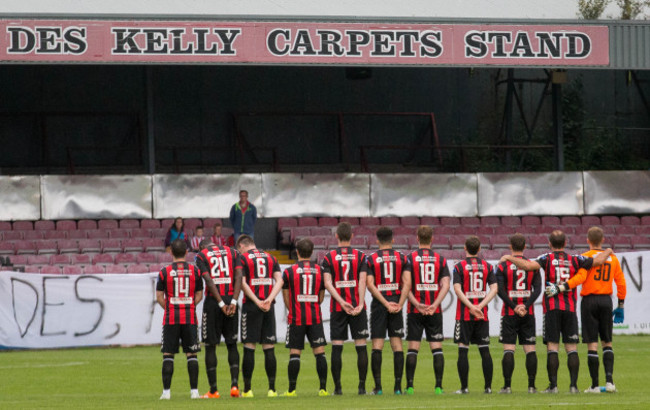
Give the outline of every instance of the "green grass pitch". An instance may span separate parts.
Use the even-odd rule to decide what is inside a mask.
[[[496,393],[503,384],[501,369],[502,346],[493,338],[491,346],[494,368],[493,395],[482,394],[483,380],[479,354],[475,345],[470,348],[470,395],[453,395],[459,384],[456,367],[457,349],[449,340],[442,345],[445,355],[444,396],[433,395],[434,378],[431,352],[423,344],[419,357],[415,380],[415,394],[411,396],[393,396],[392,356],[387,343],[384,351],[383,370],[383,384],[386,389],[383,396],[357,396],[356,352],[351,344],[346,344],[343,353],[343,396],[321,398],[317,396],[318,386],[314,357],[309,349],[303,352],[296,398],[266,398],[267,386],[262,352],[258,346],[253,383],[254,399],[229,398],[229,378],[225,346],[218,347],[218,382],[222,398],[217,400],[190,400],[185,357],[179,353],[176,358],[171,401],[159,402],[161,390],[161,355],[157,346],[133,347],[88,348],[34,351],[0,351],[0,408],[175,408],[211,408],[225,406],[229,409],[248,408],[335,408],[339,409],[358,408],[391,409],[424,408],[500,408],[547,407],[560,408],[586,406],[605,408],[648,408],[650,397],[650,336],[616,336],[614,345],[615,355],[615,381],[619,392],[614,394],[587,394],[569,395],[565,352],[560,354],[559,395],[528,394],[523,350],[517,349],[512,395],[507,396]],[[279,344],[275,349],[278,362],[277,389],[280,394],[287,389],[288,350]],[[537,388],[542,389],[547,386],[545,348],[538,340],[539,358]],[[584,345],[579,345],[581,363],[579,387],[582,392],[590,383]],[[199,390],[203,394],[208,388],[202,352],[200,362]],[[374,386],[369,368],[367,386],[368,391]],[[330,373],[328,381],[328,391],[334,390]],[[601,385],[605,385],[601,357]]]

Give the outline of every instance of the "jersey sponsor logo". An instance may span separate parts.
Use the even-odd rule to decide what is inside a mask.
[[[466,297],[469,299],[474,299],[485,298],[487,293],[488,292],[482,291],[469,291],[466,293]]]
[[[230,284],[230,277],[222,277],[218,278],[213,278],[213,283],[216,284]]]
[[[377,285],[378,290],[381,291],[387,291],[398,290],[399,288],[399,284],[395,283],[393,284],[381,284]]]
[[[560,264],[560,261],[556,259],[555,259],[550,263],[555,266],[556,266]],[[565,260],[563,261],[562,261],[564,266],[569,266],[571,265],[570,261],[566,260]]]
[[[169,300],[170,304],[177,305],[182,305],[191,304],[193,299],[192,297],[170,297]]]
[[[415,257],[415,261],[418,262],[436,262],[437,260],[437,258],[433,255],[425,255],[419,256],[419,255]]]
[[[509,297],[511,298],[515,298],[530,297],[531,293],[531,291],[527,290],[512,290],[510,291],[509,292]]]
[[[438,289],[438,284],[417,284],[416,286],[416,290],[419,291],[437,291]]]
[[[258,285],[272,285],[273,283],[272,279],[270,278],[257,278],[255,279],[251,279],[251,285],[257,286]]]
[[[211,250],[207,252],[207,256],[209,257],[214,256],[219,256],[228,255],[228,251],[224,249],[225,250]]]
[[[170,277],[185,276],[190,276],[192,272],[181,269],[179,270],[171,270],[169,274]]]
[[[354,280],[350,281],[339,281],[335,282],[335,287],[338,288],[351,288],[356,287],[357,282],[355,281],[357,280]]]
[[[318,303],[318,295],[297,295],[297,301],[303,303],[301,302],[314,303]]]
[[[254,254],[248,254],[248,258],[251,259],[255,259],[257,256]]]
[[[296,273],[301,274],[303,273],[303,269],[299,267],[299,268],[296,269]]]

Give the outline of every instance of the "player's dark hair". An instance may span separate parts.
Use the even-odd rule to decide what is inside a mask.
[[[184,258],[187,252],[187,244],[184,240],[180,239],[177,239],[171,242],[171,249],[173,257],[176,258]]]
[[[169,229],[170,230],[174,228],[175,230],[175,227],[176,221],[180,219],[182,222],[181,228],[179,232],[183,232],[184,230],[184,225],[185,227],[184,221],[182,217],[176,217],[172,222],[172,223]]]
[[[248,246],[255,245],[254,240],[251,236],[244,234],[243,234],[238,237],[236,244],[236,248],[238,248],[241,246]]]
[[[313,252],[314,246],[313,242],[309,239],[308,238],[305,238],[298,240],[296,244],[296,249],[299,256],[299,257],[304,258],[309,258],[311,257]]]
[[[417,230],[417,234],[418,240],[421,245],[430,245],[432,241],[433,235],[433,228],[429,226],[424,225],[420,226],[419,226]]]
[[[339,223],[336,230],[336,234],[338,237],[339,241],[343,242],[347,242],[351,240],[352,236],[352,227],[350,223],[348,222],[342,222],[340,223]]]
[[[509,239],[512,250],[516,252],[520,252],[524,251],[526,244],[526,240],[525,236],[520,233],[514,233]]]
[[[590,227],[587,233],[587,238],[590,244],[594,246],[601,246],[604,239],[604,233],[602,229],[598,227],[594,226],[595,227]]]
[[[377,239],[380,244],[389,244],[392,242],[393,238],[393,233],[392,229],[388,227],[382,226],[377,229],[376,234]]]
[[[470,255],[477,255],[480,249],[480,239],[476,236],[470,236],[466,238],[465,243],[465,247],[467,251]]]
[[[564,233],[560,230],[554,230],[549,236],[549,242],[552,248],[557,249],[561,249],[565,247],[566,241],[566,237]]]
[[[199,250],[201,251],[211,246],[213,246],[215,245],[212,241],[211,239],[203,239],[199,244]]]
[[[249,194],[249,192],[247,190],[243,189],[242,188],[239,192],[239,194],[243,193],[244,191],[248,196]]]

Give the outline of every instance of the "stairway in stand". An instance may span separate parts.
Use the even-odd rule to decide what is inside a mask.
[[[289,255],[289,251],[275,250],[266,250],[266,252],[274,256],[278,259],[278,263],[282,265],[290,265],[295,264],[296,260],[291,259]]]

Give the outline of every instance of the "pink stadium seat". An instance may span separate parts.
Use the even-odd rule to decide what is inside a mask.
[[[623,250],[628,250],[632,248],[632,245],[630,236],[615,236],[611,238],[611,242],[613,243],[613,249],[618,252],[619,252]],[[607,238],[604,239],[607,240]]]
[[[648,236],[639,236],[632,239],[632,243],[634,247],[634,249],[650,249],[650,237]]]
[[[46,220],[39,220],[34,223],[34,229],[43,231],[44,230],[55,230],[56,226],[54,221]]]
[[[581,225],[582,223],[580,217],[576,216],[565,216],[561,218],[561,225],[564,226],[569,226],[567,225],[574,226]]]
[[[561,221],[559,217],[555,216],[543,216],[541,219],[541,224],[545,226],[555,227],[559,227],[561,225]]]
[[[12,230],[12,226],[11,222],[5,221],[0,221],[0,231],[10,231]]]
[[[328,236],[333,235],[333,232],[331,227],[311,227],[310,230],[310,234],[313,236]]]
[[[484,217],[481,217],[481,225],[484,226],[492,226],[492,227],[501,225],[501,221],[499,217],[495,216],[488,216]]]
[[[393,228],[393,235],[396,236],[415,236],[417,233],[417,228],[414,226],[397,226]]]
[[[327,238],[326,239],[326,245],[328,249],[334,249],[338,246],[338,242],[336,238],[334,237],[329,237]]]
[[[142,253],[138,253],[136,256],[136,263],[141,264],[150,264],[157,263],[158,259],[158,253],[148,253],[144,252]]]
[[[81,230],[97,229],[97,223],[95,220],[91,220],[85,219],[87,220],[80,220],[78,223],[78,229]]]
[[[101,250],[101,245],[99,241],[95,239],[85,239],[79,241],[79,248],[81,253],[99,253]]]
[[[161,228],[159,229],[152,229],[151,231],[151,235],[152,237],[156,237],[162,239],[163,241],[168,231],[168,228]]]
[[[186,261],[190,263],[195,263],[196,253],[192,252],[188,252],[186,256]]]
[[[57,241],[58,245],[59,253],[78,253],[79,249],[78,242],[74,240],[61,240]]]
[[[200,219],[196,218],[188,218],[184,220],[185,224],[185,231],[188,233],[192,233],[195,231],[196,227],[204,225],[203,224],[203,223]],[[208,232],[210,231],[209,229]]]
[[[75,221],[71,220],[61,220],[56,222],[56,230],[61,231],[77,230],[77,224]]]
[[[435,250],[446,250],[450,249],[449,238],[446,236],[436,236],[435,232],[434,231],[434,236],[432,242],[432,248]]]
[[[621,225],[624,225],[637,226],[641,224],[641,219],[637,216],[633,216],[627,215],[629,216],[622,216],[620,220]]]
[[[140,229],[135,229],[131,230],[131,237],[134,238],[140,238],[142,239],[147,238],[151,238],[152,236],[152,230],[147,228],[138,228]]]
[[[377,228],[368,226],[355,226],[352,231],[355,236],[374,236]]]
[[[521,219],[517,216],[505,216],[501,218],[501,224],[505,226],[509,226],[516,227],[520,225],[521,225]]]
[[[646,215],[641,217],[641,224],[644,225],[650,225],[650,215]]]
[[[456,230],[456,226],[444,226],[440,225],[433,228],[434,236],[437,235],[454,235]]]
[[[63,274],[66,275],[79,275],[83,274],[81,267],[73,265],[63,266]]]
[[[279,218],[278,221],[278,231],[289,230],[291,229],[289,228],[297,227],[298,223],[297,219],[293,218]]]
[[[157,229],[161,228],[160,223],[160,221],[155,219],[143,219],[140,224],[140,228],[145,229]]]
[[[333,217],[320,217],[318,221],[319,226],[324,227],[333,227],[338,225],[338,219]]]
[[[14,243],[15,253],[18,254],[34,254],[36,253],[36,249],[35,245],[33,241],[21,240],[19,241],[15,241]]]
[[[90,265],[83,268],[84,274],[103,274],[107,271],[105,271],[105,267],[101,265]]]
[[[584,226],[599,226],[601,223],[601,218],[597,216],[585,215],[581,217],[581,224]]]
[[[585,239],[588,231],[588,229],[592,226],[586,225],[584,226],[576,226],[574,230],[574,235],[579,235],[584,237]]]
[[[537,216],[526,215],[528,216],[523,216],[521,219],[521,224],[525,226],[536,225],[540,225],[541,223],[540,218]]]
[[[388,226],[392,227],[400,225],[400,221],[399,217],[381,217],[380,220],[380,225],[384,226]]]
[[[71,254],[70,256],[71,260],[71,264],[76,265],[87,265],[91,264],[91,258],[89,254]]]
[[[127,239],[122,242],[124,252],[142,252],[143,250],[143,244],[142,240],[138,239]]]
[[[119,221],[119,228],[122,229],[129,229],[140,228],[140,222],[136,219],[124,219]]]
[[[347,222],[351,224],[352,226],[356,226],[360,225],[359,218],[351,217],[342,217],[338,219],[341,222]]]
[[[102,251],[104,253],[115,253],[122,252],[123,247],[122,249],[121,241],[118,239],[105,239],[101,241]]]
[[[117,265],[107,265],[103,268],[105,268],[105,273],[108,274],[123,274],[127,273],[126,267],[123,265],[119,265],[115,264]]]
[[[33,230],[33,223],[30,221],[15,221],[13,224],[13,230],[18,231],[22,231]]]
[[[40,241],[36,241],[35,244],[37,249],[37,253],[40,254],[54,254],[58,253],[58,248],[57,241],[53,240],[42,240]]]
[[[116,220],[110,219],[107,219],[103,220],[99,220],[97,223],[97,228],[103,230],[114,229],[118,229],[118,221]]]
[[[46,265],[41,268],[40,271],[41,274],[62,274],[62,269],[57,266]]]
[[[464,235],[451,235],[449,238],[449,242],[451,246],[452,249],[463,249],[466,238],[466,236]]]
[[[12,255],[16,252],[15,251],[14,243],[10,242],[6,242],[2,241],[4,242],[0,242],[0,255]]]
[[[525,235],[528,236],[537,234],[537,230],[542,225],[523,225],[522,223],[522,225],[516,228],[517,233],[520,233]]]
[[[408,237],[404,236],[396,236],[395,238],[394,236],[394,241],[393,248],[396,249],[409,249],[409,242]]]
[[[311,234],[310,228],[308,227],[296,227],[298,228],[293,228],[291,232],[292,241],[294,241],[297,239],[309,237]]]
[[[495,235],[490,238],[490,245],[492,249],[508,249],[510,245],[509,236],[507,235]]]
[[[469,236],[470,235],[475,235],[477,232],[478,227],[474,226],[459,226],[454,229],[454,234],[459,235]]]
[[[27,261],[29,256],[25,255],[11,255],[9,258],[10,262],[14,265],[20,265],[22,266],[27,265]]]
[[[637,225],[622,225],[624,224],[615,227],[615,233],[618,235],[633,235],[636,233],[635,229]]]
[[[400,222],[402,226],[419,226],[420,224],[420,218],[418,217],[411,216],[409,217],[401,217]]]
[[[526,258],[533,259],[537,258],[537,257],[549,252],[549,248],[545,249],[537,248],[535,249],[525,249],[524,251],[524,255]]]
[[[481,223],[480,218],[476,217],[461,217],[460,219],[461,225],[472,226],[479,226]]]
[[[364,237],[356,236],[358,237],[353,237],[351,240],[351,246],[355,248],[365,248],[367,245],[366,238]]]
[[[438,250],[434,249],[434,251],[438,253],[441,256],[447,259],[452,259],[455,251],[450,250],[446,249],[442,249]]]
[[[462,223],[460,223],[460,218],[454,217],[441,217],[440,220],[440,224],[444,226],[458,226]]]
[[[155,263],[157,264],[148,264],[149,272],[160,272],[166,265]]]
[[[363,217],[359,219],[360,225],[365,226],[379,226],[380,224],[380,218],[376,217]]]
[[[127,239],[127,238],[131,237],[130,232],[129,230],[123,229],[111,229],[113,230],[108,230],[107,233],[108,237],[112,239]]]
[[[212,232],[213,230],[214,225],[218,222],[219,223],[221,223],[222,227],[225,227],[224,222],[221,218],[205,218],[203,221],[203,226],[208,230],[205,232]],[[289,218],[292,219],[294,218]]]
[[[92,263],[95,265],[111,265],[114,263],[114,259],[113,255],[104,253],[103,254],[99,254],[95,255],[92,259]]]
[[[69,254],[60,254],[58,255],[51,255],[49,264],[53,265],[62,266],[71,264],[71,259]]]
[[[601,224],[604,226],[620,225],[620,220],[618,216],[613,216],[609,215],[607,216],[602,216],[601,219]]]
[[[499,249],[494,250],[486,249],[482,249],[480,253],[481,258],[491,261],[498,261],[504,253],[504,251]]]
[[[159,253],[158,256],[157,263],[162,264],[168,264],[172,263],[173,259],[172,255],[171,254],[167,252],[162,252],[164,253]]]
[[[500,226],[496,226],[494,229],[494,234],[499,235],[510,235],[516,232],[519,227],[512,226],[508,225],[504,225]]]
[[[46,239],[55,240],[60,240],[67,239],[68,235],[68,231],[55,230],[53,231],[46,231],[45,234],[44,238]]]
[[[175,219],[173,218],[165,218],[160,221],[161,227],[162,228],[166,229],[164,230],[167,231],[174,223]]]
[[[298,226],[301,227],[305,227],[318,226],[318,222],[317,218],[313,217],[300,217],[298,221]]]
[[[99,229],[95,230],[86,230],[86,237],[89,239],[103,239],[108,238],[108,235],[109,229]]]
[[[25,265],[24,268],[24,272],[29,273],[40,273],[40,270],[41,266]]]
[[[74,231],[68,231],[68,239],[77,240],[87,239],[86,232],[88,231],[84,230],[78,230]]]
[[[543,235],[533,235],[528,238],[527,243],[528,241],[528,247],[533,249],[537,248],[548,249],[549,246],[548,237]]]
[[[165,250],[164,244],[163,240],[155,238],[150,238],[152,239],[143,239],[142,241],[143,247],[145,252],[164,252]]]
[[[114,263],[117,265],[117,264],[124,265],[131,264],[135,264],[137,259],[136,254],[132,253],[119,253],[115,255],[114,259]]]
[[[23,237],[23,239],[28,240],[40,240],[44,238],[44,231],[24,231],[23,233],[22,231]]]
[[[440,221],[438,217],[428,216],[423,216],[420,223],[423,225],[433,226],[440,225]]]
[[[636,235],[642,235],[640,236],[646,235],[650,236],[650,225],[641,225],[643,226],[639,226],[635,227],[635,231]]]
[[[48,255],[31,255],[27,256],[27,264],[30,265],[49,265],[50,263],[50,256]]]
[[[480,226],[476,229],[476,233],[479,235],[486,235],[490,236],[494,234],[494,229],[496,229],[492,226]]]
[[[317,250],[319,251],[314,251],[314,253],[312,255],[311,261],[317,263],[321,264],[323,260],[327,253],[327,251],[323,250]]]
[[[5,231],[2,236],[4,241],[9,241],[22,240],[23,238],[23,232],[21,231]]]
[[[327,239],[330,237],[320,236],[315,236],[311,238],[311,239],[314,244],[314,249],[326,249],[327,247]]]

